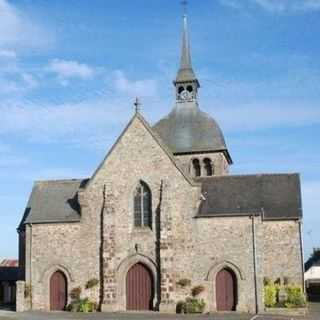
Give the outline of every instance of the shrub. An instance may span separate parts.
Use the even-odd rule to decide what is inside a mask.
[[[70,293],[70,295],[71,299],[76,300],[80,300],[81,290],[82,292],[81,287],[76,287],[72,289]]]
[[[179,301],[176,306],[176,313],[180,314],[182,313],[186,313],[186,302],[184,301]]]
[[[270,285],[271,283],[271,279],[267,277],[264,277],[263,280],[264,286]]]
[[[99,280],[95,278],[91,278],[93,279],[88,280],[85,286],[86,289],[89,289],[95,287],[99,282]]]
[[[187,298],[185,304],[185,313],[201,313],[203,312],[205,307],[205,303],[203,299],[200,300],[195,298]]]
[[[283,283],[285,286],[289,285],[290,281],[289,277],[284,277],[283,279]]]
[[[78,312],[85,312],[83,313],[93,312],[97,310],[97,305],[96,303],[91,301],[87,298],[82,299],[76,300],[75,300],[70,303],[67,307],[67,311]]]
[[[306,300],[303,292],[300,286],[287,286],[286,289],[288,296],[288,298],[286,302],[286,307],[304,307],[306,304]]]
[[[265,306],[268,307],[273,307],[276,305],[277,301],[277,289],[275,285],[266,285],[264,288],[264,298]]]
[[[181,286],[182,287],[190,286],[191,284],[191,280],[184,278],[182,280],[181,278],[178,282],[177,280],[177,285]]]
[[[281,278],[277,278],[274,282],[275,285],[281,285]]]
[[[191,289],[191,293],[193,297],[197,296],[198,295],[206,289],[201,285],[197,285],[199,286],[196,286]]]

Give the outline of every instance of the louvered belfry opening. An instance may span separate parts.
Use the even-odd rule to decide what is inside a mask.
[[[233,271],[229,269],[225,268],[218,273],[216,277],[216,303],[217,311],[235,311],[236,307],[237,299],[237,286],[236,277]]]
[[[135,191],[134,200],[134,226],[137,227],[147,227],[152,228],[152,204],[151,191],[147,184],[142,181],[140,181]]]
[[[61,311],[65,309],[67,302],[67,280],[64,274],[60,271],[57,271],[51,276],[50,281],[50,310],[57,311]]]
[[[127,274],[126,281],[126,309],[129,310],[141,311],[146,310],[153,310],[154,287],[154,283],[153,278],[151,271],[142,263],[138,263],[131,267]]]

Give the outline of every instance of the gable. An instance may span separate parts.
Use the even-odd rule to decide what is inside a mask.
[[[88,189],[93,184],[101,180],[100,177],[104,180],[106,179],[105,173],[106,174],[108,163],[113,162],[118,162],[118,169],[114,168],[120,177],[128,163],[136,162],[137,167],[142,158],[140,153],[143,153],[147,159],[157,158],[168,165],[170,164],[171,169],[174,170],[177,175],[190,185],[196,185],[189,177],[185,175],[181,168],[177,164],[172,153],[171,152],[140,114],[136,113],[124,130],[108,153],[91,178],[87,186]]]

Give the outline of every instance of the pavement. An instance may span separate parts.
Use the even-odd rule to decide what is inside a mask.
[[[43,312],[31,312],[17,313],[6,310],[0,310],[0,320],[83,320],[103,320],[101,319],[110,320],[210,320],[284,320],[320,320],[320,303],[317,303],[309,305],[309,312],[306,316],[302,317],[281,316],[277,315],[274,316],[270,315],[257,315],[255,316],[247,314],[231,313],[220,313],[201,315],[171,315],[154,312],[144,313],[135,312],[119,313],[94,313],[88,314],[80,313],[58,312],[45,313]]]

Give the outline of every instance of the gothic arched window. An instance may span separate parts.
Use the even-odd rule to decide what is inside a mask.
[[[135,191],[134,198],[134,226],[137,227],[148,227],[152,228],[152,214],[151,193],[150,189],[147,184],[142,181],[140,181]]]
[[[200,161],[197,159],[193,159],[192,163],[193,169],[193,174],[196,178],[197,177],[201,176],[201,170]]]
[[[204,164],[204,168],[206,176],[212,176],[214,172],[213,167],[213,165],[211,159],[207,158],[206,157],[203,161]]]

